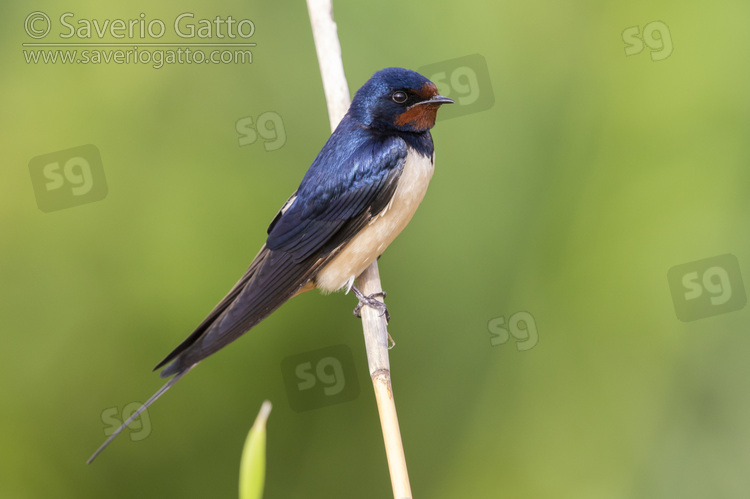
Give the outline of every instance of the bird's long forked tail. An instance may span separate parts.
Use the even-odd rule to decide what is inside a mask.
[[[136,411],[111,435],[107,439],[91,456],[87,461],[87,464],[91,464],[94,460],[119,434],[147,409],[165,393],[179,380],[197,365],[197,363],[177,373],[145,402],[140,408]]]

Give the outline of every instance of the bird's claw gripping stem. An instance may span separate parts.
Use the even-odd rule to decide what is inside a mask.
[[[376,299],[376,297],[380,297],[385,298],[387,294],[383,291],[371,294],[366,296],[353,285],[352,290],[359,301],[352,313],[359,318],[361,318],[361,310],[363,306],[368,306],[381,312],[381,316],[385,315],[387,324],[390,320],[390,315],[384,302]]]

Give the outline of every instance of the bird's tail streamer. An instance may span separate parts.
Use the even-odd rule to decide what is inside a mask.
[[[176,374],[156,392],[136,411],[111,435],[107,439],[92,455],[87,461],[87,464],[91,464],[94,460],[119,434],[166,392],[178,381],[198,364],[193,364],[192,366]]]

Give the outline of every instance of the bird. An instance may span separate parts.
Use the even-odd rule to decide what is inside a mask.
[[[94,453],[87,462],[91,463],[120,432],[200,362],[249,331],[290,299],[309,290],[318,289],[325,293],[353,290],[358,300],[355,314],[365,305],[387,312],[384,303],[375,298],[376,294],[364,296],[355,285],[355,280],[386,248],[408,224],[424,197],[434,170],[434,145],[431,133],[439,107],[455,101],[439,94],[437,86],[427,78],[409,69],[390,67],[376,72],[356,93],[347,112],[308,169],[297,189],[283,205],[269,225],[265,242],[245,273],[193,332],[155,367],[163,378],[171,378],[118,428]]]

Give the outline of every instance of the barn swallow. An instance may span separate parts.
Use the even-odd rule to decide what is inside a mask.
[[[372,296],[364,296],[354,285],[355,280],[388,246],[410,221],[425,194],[434,169],[434,147],[430,129],[434,126],[438,109],[452,100],[439,94],[435,84],[416,72],[401,68],[386,68],[374,74],[356,93],[348,111],[313,162],[297,189],[278,212],[268,228],[266,241],[244,275],[192,333],[153,369],[164,368],[159,375],[172,378],[115,431],[89,459],[89,463],[127,426],[197,364],[244,334],[294,296],[316,288],[325,293],[354,290],[360,306],[385,307]]]

